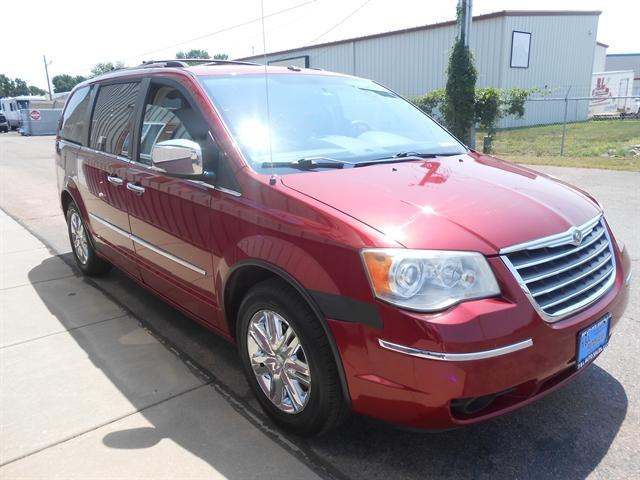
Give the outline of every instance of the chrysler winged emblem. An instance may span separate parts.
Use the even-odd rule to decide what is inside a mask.
[[[582,233],[579,229],[575,228],[574,227],[572,234],[572,243],[576,246],[578,246],[581,242],[583,237]]]

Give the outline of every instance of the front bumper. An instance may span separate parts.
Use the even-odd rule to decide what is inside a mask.
[[[618,268],[614,285],[606,294],[588,308],[556,323],[547,323],[540,317],[521,291],[512,285],[501,285],[505,298],[468,302],[436,315],[426,315],[403,311],[382,303],[378,306],[385,324],[382,330],[359,324],[328,320],[342,358],[354,411],[390,422],[415,428],[445,429],[485,420],[521,407],[554,390],[584,369],[576,369],[577,333],[609,312],[612,316],[610,333],[614,330],[626,307],[629,291],[630,262],[627,253],[617,251]],[[477,412],[460,411],[457,407],[475,398],[492,400]],[[500,259],[494,259],[493,267],[499,278],[509,278]]]

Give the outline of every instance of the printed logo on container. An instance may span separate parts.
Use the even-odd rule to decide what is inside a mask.
[[[41,114],[39,110],[32,110],[30,113],[30,118],[35,121],[37,121],[41,119]]]

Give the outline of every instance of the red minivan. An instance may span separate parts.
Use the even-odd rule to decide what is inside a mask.
[[[56,141],[58,186],[77,266],[87,275],[103,274],[115,266],[189,316],[237,345],[247,380],[265,411],[282,427],[302,435],[317,434],[337,425],[352,411],[418,429],[447,429],[491,418],[537,400],[579,373],[604,349],[627,304],[631,271],[629,255],[610,230],[599,204],[585,192],[531,170],[468,149],[432,119],[404,99],[373,81],[311,69],[272,67],[220,61],[193,66],[169,60],[118,71],[78,84],[67,101]]]

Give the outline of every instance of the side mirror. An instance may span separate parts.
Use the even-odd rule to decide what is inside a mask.
[[[203,154],[201,146],[196,142],[186,139],[170,139],[172,140],[160,141],[154,145],[151,152],[151,160],[152,164],[156,169],[169,175],[184,178],[201,177],[205,174],[204,169]]]

